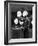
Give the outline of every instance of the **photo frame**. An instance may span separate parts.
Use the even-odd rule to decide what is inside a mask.
[[[25,1],[4,1],[4,44],[8,45],[9,44],[27,44],[30,43],[28,44],[33,43],[37,43],[37,2],[33,2]],[[22,26],[21,24],[14,24],[14,22],[13,22],[15,18],[19,18],[18,19],[19,23],[21,22],[21,19],[24,23]],[[17,16],[17,11],[21,11],[22,13],[22,17],[18,17],[20,16],[17,17]],[[28,13],[28,15],[24,17],[23,16],[23,11],[27,11]],[[20,14],[20,13],[19,12],[19,14]],[[25,13],[24,12],[24,14],[25,14]],[[29,26],[29,24],[30,24],[30,25]]]

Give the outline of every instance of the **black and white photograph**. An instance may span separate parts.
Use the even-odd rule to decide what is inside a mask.
[[[5,31],[4,29],[4,44],[17,44],[22,43],[20,44],[27,43],[37,43],[37,2],[33,2],[23,1],[5,1],[4,4],[4,25],[5,23],[4,27]]]

